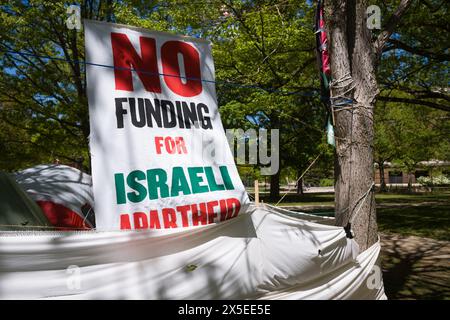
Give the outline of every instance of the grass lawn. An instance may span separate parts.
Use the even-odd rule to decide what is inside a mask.
[[[403,235],[412,235],[422,237],[432,238],[438,240],[450,241],[450,203],[449,204],[410,206],[404,207],[400,206],[395,208],[383,207],[377,209],[377,217],[379,230],[382,232],[397,233]]]
[[[383,278],[386,294],[389,299],[421,299],[450,299],[450,266],[448,260],[450,253],[450,246],[449,242],[413,236],[402,236],[398,234],[381,234],[382,251],[381,251]]]
[[[450,267],[448,261],[450,251],[450,192],[444,193],[415,194],[376,194],[378,227],[381,234],[382,251],[381,252],[383,275],[385,291],[389,299],[450,299]],[[290,194],[281,202],[285,206],[296,206],[298,210],[318,214],[333,216],[334,194],[306,194],[302,196]],[[326,206],[321,209],[318,205]],[[264,202],[274,203],[272,200]]]
[[[445,193],[418,194],[376,194],[378,227],[381,234],[382,249],[381,253],[384,284],[386,294],[389,299],[450,299],[450,267],[448,260],[450,253],[450,192]],[[308,194],[301,196],[290,194],[281,203],[286,206],[295,206],[300,211],[333,216],[334,194]],[[324,208],[317,207],[325,204]]]
[[[380,232],[396,233],[407,236],[415,236],[432,238],[438,240],[450,241],[450,192],[444,193],[408,194],[376,194],[378,224]],[[297,206],[299,210],[314,213],[333,216],[332,208],[334,205],[334,194],[322,194],[306,194],[302,196],[294,194],[288,194],[281,204],[285,206]],[[330,206],[327,208],[307,208],[316,205],[325,205]],[[276,203],[276,201],[264,201],[271,203]]]

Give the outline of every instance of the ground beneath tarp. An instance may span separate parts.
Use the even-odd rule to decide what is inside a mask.
[[[385,290],[388,299],[450,299],[450,242],[414,236],[403,236],[396,234],[380,234],[381,238],[381,251],[383,275]]]

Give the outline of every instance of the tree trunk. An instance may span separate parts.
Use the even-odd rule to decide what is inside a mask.
[[[297,194],[303,195],[304,194],[303,189],[303,178],[299,179],[299,180],[297,184]],[[301,175],[301,172],[299,172],[299,175]]]
[[[270,199],[274,200],[279,198],[280,190],[280,170],[278,170],[276,174],[270,176]]]
[[[408,188],[407,186],[408,193],[412,193],[412,173],[410,172],[408,172]]]
[[[382,162],[380,162],[379,165],[380,183],[380,192],[385,192],[387,191],[385,179],[384,174],[384,161]]]
[[[345,226],[353,219],[351,227],[356,241],[362,252],[377,241],[377,231],[375,205],[375,200],[373,190],[373,138],[374,134],[373,119],[373,108],[378,89],[375,76],[375,53],[371,41],[371,35],[366,26],[366,1],[349,1],[331,0],[326,2],[325,10],[330,49],[331,68],[333,81],[330,85],[332,104],[339,98],[350,99],[350,103],[340,106],[334,106],[336,146],[335,159],[335,207],[336,225]]]

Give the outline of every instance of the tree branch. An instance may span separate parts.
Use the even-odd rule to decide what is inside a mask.
[[[252,31],[250,27],[246,24],[245,19],[239,11],[232,5],[232,1],[229,3],[222,1],[222,5],[223,4],[232,10],[237,20],[242,26],[245,30],[248,36],[253,40],[253,44],[255,47],[260,53],[263,59],[262,62],[266,64],[278,82],[281,82],[282,80],[278,73],[277,73],[275,69],[270,62],[263,46],[262,48],[258,43],[259,38],[258,35],[253,32]],[[263,44],[264,46],[264,41]]]
[[[413,0],[401,0],[401,1],[395,12],[389,19],[383,31],[379,35],[375,43],[375,51],[378,57],[380,56],[385,45],[399,23],[402,17],[413,3]]]
[[[418,105],[427,106],[432,108],[450,112],[450,106],[448,105],[444,105],[433,102],[430,101],[417,99],[409,98],[390,97],[384,96],[380,96],[377,98],[379,101],[394,102]]]
[[[424,56],[425,57],[442,62],[450,60],[450,54],[442,53],[430,52],[426,50],[420,48],[416,48],[396,39],[388,39],[388,43],[392,45],[388,47],[385,47],[382,51],[384,52],[389,51],[395,49],[400,49],[416,55]]]

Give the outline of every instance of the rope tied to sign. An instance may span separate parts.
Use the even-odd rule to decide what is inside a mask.
[[[319,154],[310,164],[307,168],[300,176],[296,181],[295,187],[296,186],[297,186],[299,182],[303,177],[309,170],[314,164],[320,156],[322,154]],[[283,195],[275,205],[276,207],[282,201],[291,190],[291,188],[290,186],[284,195]]]
[[[358,215],[361,211],[361,209],[366,200],[371,192],[373,192],[375,184],[373,181],[372,183],[367,191],[358,199],[350,212],[348,222],[344,228],[345,231],[348,238],[352,239],[354,237],[352,232],[351,230],[351,226],[354,220]],[[342,213],[350,208],[348,207],[341,211]]]
[[[172,74],[156,72],[133,68],[121,67],[117,67],[113,65],[108,65],[80,60],[76,60],[60,57],[49,56],[11,50],[7,50],[0,48],[0,53],[2,53],[6,56],[10,56],[17,55],[23,57],[33,57],[37,58],[70,63],[78,65],[91,66],[114,69],[115,70],[127,70],[153,76],[161,76],[175,78],[179,78],[185,80],[199,81],[205,83],[209,83],[218,85],[231,86],[238,88],[261,90],[267,92],[288,96],[289,95],[314,95],[314,90],[304,90],[288,91],[280,89],[268,87],[264,87],[256,84],[247,84],[224,80],[212,80],[195,77],[189,77],[176,74]],[[85,73],[82,69],[80,73],[84,74]]]
[[[348,110],[351,112],[350,133],[350,139],[349,143],[350,151],[350,176],[353,173],[352,168],[353,135],[353,123],[355,102],[353,98],[347,96],[348,93],[354,90],[356,86],[353,82],[353,79],[349,71],[337,79],[332,80],[330,83],[330,103],[331,113],[333,117],[333,124],[335,124],[335,116],[334,118],[335,111]],[[353,239],[353,235],[351,229],[351,224],[354,207],[350,212],[350,216],[349,221],[344,228],[347,238]],[[348,184],[347,197],[348,201],[347,208],[339,212],[342,213],[350,209],[350,205],[351,183]],[[341,89],[345,91],[337,95],[334,95],[334,89]],[[368,193],[367,192],[356,202],[355,207],[363,199],[365,199]],[[371,185],[368,192],[372,189]]]
[[[330,103],[333,110],[337,107],[352,105],[355,103],[353,98],[347,96],[347,94],[357,87],[353,84],[353,80],[350,73],[345,73],[341,78],[335,79],[330,82]],[[344,89],[348,87],[348,89],[338,95],[333,95],[333,89]]]
[[[369,188],[357,201],[351,213],[350,214],[349,223],[352,223],[360,211],[362,207],[362,206],[370,193],[371,192],[373,191],[373,186],[374,188],[375,184],[373,181]],[[355,212],[354,209],[359,205],[358,209]]]
[[[347,72],[340,78],[331,80],[330,85],[330,87],[337,88],[344,88],[353,83],[353,81],[350,73],[348,72]],[[345,83],[343,82],[349,82],[347,83],[343,84]],[[343,83],[342,84],[342,85],[339,84]]]

